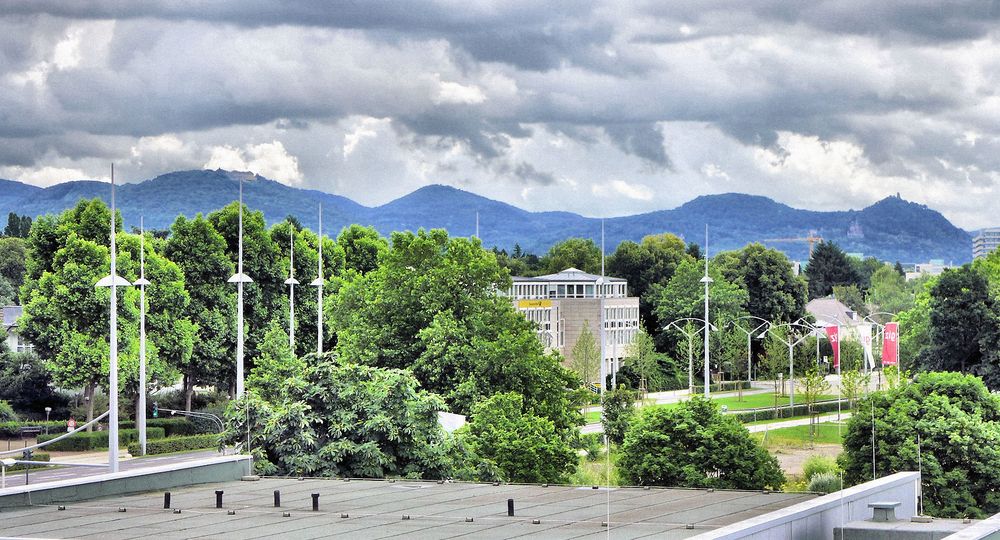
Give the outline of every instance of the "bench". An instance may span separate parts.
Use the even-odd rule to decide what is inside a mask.
[[[23,426],[19,428],[19,434],[21,438],[25,438],[27,436],[36,436],[42,433],[44,429],[42,426]]]

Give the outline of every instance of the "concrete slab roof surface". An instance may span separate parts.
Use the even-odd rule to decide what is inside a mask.
[[[198,485],[171,490],[171,509],[163,509],[163,491],[68,503],[59,511],[57,505],[20,508],[0,511],[0,536],[27,538],[98,538],[102,540],[141,538],[284,538],[303,539],[336,537],[369,538],[472,538],[479,540],[498,538],[603,538],[610,530],[604,526],[610,502],[612,538],[685,538],[810,499],[815,495],[737,491],[624,488],[594,490],[589,487],[447,483],[405,481],[309,479],[269,479]],[[222,510],[215,507],[215,490],[224,490]],[[312,511],[311,493],[319,493],[319,512]],[[281,508],[273,508],[273,491],[280,490]],[[507,501],[514,498],[515,517],[507,516]]]

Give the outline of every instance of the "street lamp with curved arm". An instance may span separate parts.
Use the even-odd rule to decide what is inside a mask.
[[[752,357],[751,344],[752,336],[757,334],[762,328],[772,323],[760,317],[750,315],[746,315],[728,321],[727,324],[733,326],[746,334],[747,340],[747,350],[748,382],[752,382]],[[736,322],[744,319],[751,320],[761,321],[761,324],[749,330],[741,326]]]
[[[759,337],[763,338],[769,333],[773,332],[777,327],[788,327],[789,331],[787,335],[787,343],[789,351],[789,382],[790,386],[789,399],[790,406],[794,406],[794,361],[793,354],[794,346],[800,343],[804,340],[814,331],[814,327],[796,322],[787,323],[770,324]],[[800,327],[809,330],[794,342],[792,339],[792,335],[793,327]]]
[[[663,327],[664,332],[672,328],[685,335],[688,339],[689,373],[689,395],[693,393],[693,340],[703,329],[706,322],[704,319],[694,318],[683,318],[672,321]],[[698,330],[691,332],[681,326],[681,323],[690,323],[696,322],[702,325]],[[707,327],[713,331],[717,331],[717,328],[709,322]],[[709,382],[706,375],[705,385],[708,389]]]

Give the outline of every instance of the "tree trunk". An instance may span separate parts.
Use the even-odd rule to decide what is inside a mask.
[[[87,423],[91,422],[94,417],[94,403],[95,383],[88,383],[85,387],[84,393],[87,404]],[[93,427],[89,426],[86,431],[93,431]]]

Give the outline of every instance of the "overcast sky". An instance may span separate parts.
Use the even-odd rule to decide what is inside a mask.
[[[567,210],[591,216],[611,216],[671,208],[702,194],[741,192],[764,195],[795,207],[826,210],[861,208],[893,193],[933,207],[966,229],[1000,225],[1000,0],[830,1],[747,0],[602,2],[581,0],[471,2],[467,0],[350,2],[196,1],[0,1],[0,176],[44,186],[72,179],[106,178],[112,160],[125,181],[136,181],[174,170],[200,168],[250,170],[287,184],[345,195],[367,205],[379,205],[429,183],[448,184],[532,210]]]

